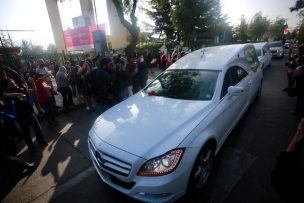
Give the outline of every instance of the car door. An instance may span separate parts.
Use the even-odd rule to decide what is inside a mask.
[[[267,66],[266,62],[267,64],[267,58],[266,53],[264,48],[262,48],[261,51],[261,58],[260,62],[261,64],[261,68],[263,69]]]
[[[266,51],[267,59],[269,66],[271,64],[272,56],[270,49],[268,45],[265,46]]]
[[[231,66],[227,71],[224,77],[221,91],[220,102],[217,109],[218,116],[216,121],[219,125],[217,131],[219,132],[217,133],[218,137],[217,140],[222,144],[239,119],[246,109],[246,106],[250,89],[250,80],[248,72],[240,66]],[[236,96],[232,96],[228,94],[228,88],[231,86],[235,86],[242,87],[245,91],[240,95]]]

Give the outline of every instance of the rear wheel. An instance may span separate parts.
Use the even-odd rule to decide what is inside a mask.
[[[194,192],[204,187],[212,171],[214,159],[214,146],[210,143],[206,145],[205,145],[198,156],[196,161],[193,167],[190,177],[190,179],[188,187],[191,192]]]

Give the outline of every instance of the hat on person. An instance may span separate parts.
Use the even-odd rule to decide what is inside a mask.
[[[45,70],[41,68],[37,68],[36,70],[36,74],[41,75],[46,75],[47,74],[46,70]]]

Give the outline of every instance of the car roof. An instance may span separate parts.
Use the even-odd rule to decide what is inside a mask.
[[[249,45],[247,44],[237,44],[233,45],[228,45],[209,47],[200,49],[190,53],[184,56],[173,64],[171,65],[169,69],[194,69],[215,70],[224,70],[227,64],[231,63],[232,61],[233,60],[239,57],[238,55],[242,49],[243,49]]]
[[[282,41],[273,41],[268,43],[271,43],[269,44],[281,43],[282,45]]]
[[[260,43],[255,43],[253,44],[256,49],[261,49],[269,42],[258,42]]]

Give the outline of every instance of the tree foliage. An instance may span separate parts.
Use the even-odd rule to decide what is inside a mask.
[[[266,17],[264,17],[262,16],[262,12],[259,12],[255,14],[251,20],[250,24],[249,25],[248,34],[254,42],[258,40],[260,41],[264,38],[263,37],[267,32],[270,24],[270,20]]]
[[[287,26],[287,19],[279,17],[277,17],[275,21],[271,22],[269,27],[268,30],[268,37],[273,38],[277,40],[279,40],[283,39],[283,34],[284,30]]]
[[[249,28],[248,24],[245,19],[243,15],[241,21],[241,23],[237,26],[235,27],[233,32],[234,32],[233,36],[236,41],[240,41],[244,43],[249,39],[248,34],[248,26]]]
[[[206,13],[211,10],[210,4],[206,3],[202,0],[181,0],[178,5],[177,5],[173,15],[173,22],[179,32],[182,42],[183,40],[186,44],[190,45],[195,42],[194,41],[195,37],[199,35],[201,33],[206,33],[208,30],[210,24],[211,18],[212,17]]]
[[[290,11],[293,12],[294,11],[298,11],[302,9],[303,7],[304,9],[304,0],[297,0],[294,6],[292,7],[290,7]]]
[[[43,45],[33,45],[32,43],[25,40],[22,40],[21,43],[21,51],[22,55],[39,55],[44,53],[45,52],[42,46]]]
[[[49,44],[47,48],[47,52],[52,53],[57,53],[56,45],[54,44]]]
[[[183,43],[188,46],[192,46],[197,44],[208,43],[213,40],[215,36],[217,36],[224,40],[226,33],[231,33],[231,28],[226,21],[228,17],[221,15],[221,9],[220,0],[151,0],[149,2],[151,6],[152,10],[146,9],[146,13],[155,21],[155,33],[162,34],[166,37],[166,40],[176,40]]]
[[[154,32],[160,35],[161,37],[163,34],[167,37],[165,38],[173,39],[175,35],[175,29],[173,25],[172,20],[173,9],[176,2],[173,0],[150,0],[149,4],[151,5],[152,10],[145,9],[145,11],[150,18],[154,20],[155,23]]]
[[[1,31],[0,34],[1,42],[0,46],[2,47],[2,46],[6,48],[9,47],[14,47],[15,45],[15,44],[10,34],[10,33],[5,34],[5,33]]]

